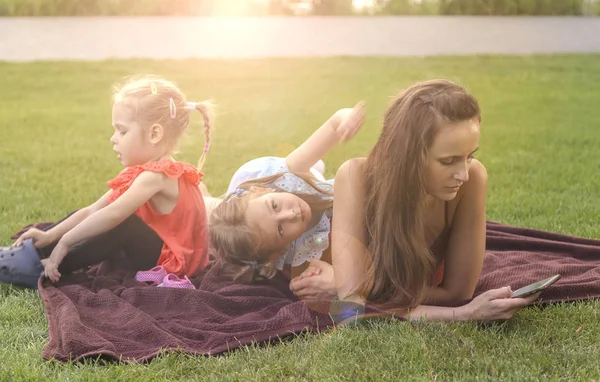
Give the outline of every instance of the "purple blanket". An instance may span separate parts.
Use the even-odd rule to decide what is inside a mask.
[[[212,355],[228,351],[243,345],[273,341],[301,332],[319,332],[333,327],[328,302],[318,302],[309,306],[299,300],[289,291],[287,281],[279,275],[271,281],[251,286],[234,284],[215,269],[209,269],[193,280],[198,290],[175,289],[150,287],[136,282],[132,274],[117,269],[115,265],[107,262],[83,272],[64,276],[59,284],[52,285],[45,281],[39,285],[49,324],[49,342],[44,350],[43,358],[62,361],[77,360],[89,356],[98,356],[135,362],[153,358],[159,350],[176,349],[193,354]],[[579,238],[492,223],[488,223],[486,255],[482,274],[476,290],[477,295],[488,289],[509,285],[514,289],[557,273],[563,278],[544,292],[541,297],[544,302],[569,301],[600,297],[600,241]]]

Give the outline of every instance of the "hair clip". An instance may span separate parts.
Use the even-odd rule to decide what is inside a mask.
[[[170,117],[171,119],[175,119],[176,117],[176,108],[175,103],[173,99],[174,98],[170,98],[169,100],[170,112]]]
[[[209,151],[210,147],[210,142],[206,142],[204,146],[203,152],[206,153]]]
[[[150,84],[151,92],[153,95],[157,95],[158,92],[155,84],[153,82]]]
[[[233,198],[242,194],[245,190],[238,188],[231,193],[230,193],[228,197],[226,198],[225,203],[229,203]]]
[[[187,102],[186,107],[189,110],[196,110],[196,102]]]

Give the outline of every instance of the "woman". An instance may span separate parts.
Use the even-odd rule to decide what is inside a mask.
[[[461,87],[449,81],[433,80],[416,84],[397,96],[385,114],[381,136],[367,157],[351,159],[342,165],[336,174],[331,239],[333,267],[316,260],[303,275],[292,280],[290,287],[300,298],[323,298],[335,291],[340,299],[362,304],[366,302],[404,317],[449,320],[490,320],[510,318],[517,310],[533,302],[538,296],[512,299],[509,287],[489,291],[477,297],[469,304],[455,308],[439,307],[458,304],[472,297],[481,271],[485,249],[485,202],[488,176],[483,165],[472,156],[478,150],[480,131],[480,111],[477,101]]]

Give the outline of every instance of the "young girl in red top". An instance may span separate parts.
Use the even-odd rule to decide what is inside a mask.
[[[124,253],[130,262],[131,270],[146,270],[160,264],[167,272],[182,277],[195,275],[208,265],[208,233],[206,212],[199,186],[202,177],[201,168],[208,150],[211,125],[210,102],[188,102],[182,92],[171,82],[156,78],[144,78],[131,81],[116,90],[112,112],[114,132],[110,140],[118,159],[126,168],[107,184],[111,189],[94,203],[72,214],[45,231],[33,228],[24,233],[9,250],[0,251],[0,281],[35,288],[43,265],[44,274],[53,281],[58,281],[62,274],[98,263],[120,252]],[[206,143],[198,167],[174,160],[172,155],[182,134],[188,125],[192,111],[199,111],[203,118]]]

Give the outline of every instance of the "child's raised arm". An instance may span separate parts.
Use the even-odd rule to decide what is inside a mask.
[[[364,102],[361,101],[352,108],[342,109],[338,111],[331,117],[303,143],[286,157],[286,164],[289,170],[294,172],[303,173],[309,172],[311,167],[318,161],[334,146],[341,141],[346,141],[354,137],[361,127],[364,119]]]

